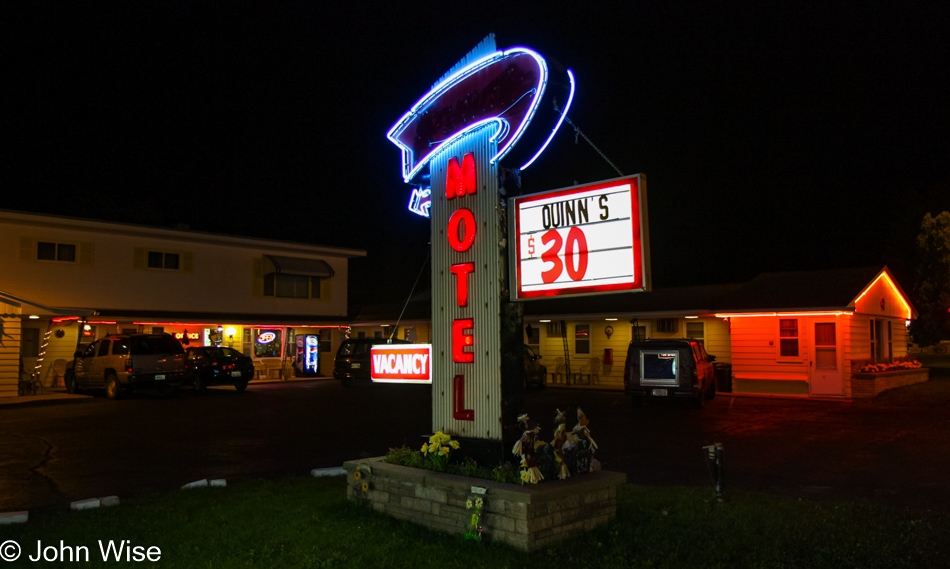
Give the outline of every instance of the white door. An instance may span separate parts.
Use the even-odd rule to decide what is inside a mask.
[[[836,322],[814,322],[813,349],[811,371],[810,394],[815,395],[843,395],[843,389],[842,374],[838,346]]]

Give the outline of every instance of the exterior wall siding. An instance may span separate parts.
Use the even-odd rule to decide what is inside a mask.
[[[0,266],[6,267],[2,290],[17,296],[41,301],[48,305],[121,310],[165,310],[207,312],[231,312],[271,314],[302,314],[345,316],[347,311],[346,279],[348,255],[328,249],[275,242],[273,248],[265,248],[257,241],[176,231],[28,216],[13,217],[0,214]],[[262,297],[262,273],[253,266],[266,254],[271,254],[319,259],[328,263],[336,273],[324,287],[320,299],[299,299]],[[77,244],[77,262],[43,261],[36,259],[36,241]],[[145,266],[143,254],[149,250],[180,254],[180,270],[150,269]]]
[[[595,320],[585,321],[565,321],[572,378],[577,374],[588,374],[593,368],[598,376],[591,379],[592,385],[623,390],[623,376],[628,347],[632,339],[632,325],[627,317],[616,321]],[[728,323],[716,317],[692,320],[679,318],[678,333],[657,333],[654,319],[638,321],[638,325],[647,327],[647,338],[684,338],[687,322],[704,322],[704,340],[707,352],[716,356],[716,362],[731,363],[731,349]],[[547,367],[549,382],[564,382],[563,377],[555,376],[564,360],[564,342],[560,335],[550,333],[548,325],[543,322],[540,326],[540,337],[539,350],[542,357],[541,363]],[[590,325],[590,354],[577,354],[575,348],[575,331],[578,324]],[[606,349],[612,349],[612,364],[603,363]],[[609,325],[614,332],[608,337],[605,331]],[[591,360],[598,360],[592,366]]]
[[[3,327],[0,333],[0,398],[11,397],[16,397],[18,394],[20,366],[20,357],[19,353],[21,333],[21,322],[19,316],[20,308],[0,302],[0,314],[5,315],[0,318]]]

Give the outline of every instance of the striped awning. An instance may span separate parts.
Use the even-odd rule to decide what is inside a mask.
[[[334,276],[334,272],[331,266],[325,261],[318,259],[313,259],[294,257],[290,257],[271,255],[264,255],[264,274],[270,274],[275,273],[279,274],[290,275],[318,277],[324,278]]]

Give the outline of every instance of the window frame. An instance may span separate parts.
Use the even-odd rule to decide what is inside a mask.
[[[591,328],[590,324],[584,324],[576,323],[574,326],[574,353],[580,355],[590,355],[591,351]],[[579,332],[578,328],[583,328],[586,327],[587,332],[585,337],[580,337],[578,333]],[[582,343],[586,343],[586,351],[580,351],[579,347]]]
[[[274,272],[263,275],[263,296],[269,298],[296,299],[310,299],[319,300],[321,297],[322,277],[318,277],[303,275],[284,274]],[[278,295],[279,285],[278,279],[293,279],[295,283],[299,279],[307,279],[307,287],[306,296],[300,295]],[[294,284],[295,292],[298,287]],[[288,285],[285,281],[284,286]]]
[[[802,320],[799,318],[776,318],[777,332],[777,340],[775,344],[776,361],[790,363],[799,363],[804,362],[805,356],[803,355],[802,342]],[[782,355],[782,340],[792,340],[793,338],[796,343],[796,349],[797,355]],[[795,322],[795,336],[782,336],[782,321],[791,321]]]
[[[182,271],[182,259],[183,255],[179,252],[171,251],[163,251],[150,249],[146,248],[145,263],[148,270],[175,271]],[[153,254],[157,255],[161,255],[161,266],[153,266],[152,261]],[[168,267],[170,257],[175,259],[175,267]]]
[[[70,242],[47,241],[37,240],[34,250],[34,254],[35,260],[42,262],[67,263],[77,264],[79,256],[79,244]],[[40,257],[40,247],[43,245],[53,245],[53,258]],[[61,254],[61,250],[67,247],[71,248],[72,252],[72,259],[64,259]]]

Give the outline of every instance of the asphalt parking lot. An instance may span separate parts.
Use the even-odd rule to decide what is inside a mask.
[[[245,479],[305,475],[313,468],[339,466],[344,460],[383,454],[390,446],[415,445],[430,431],[430,391],[424,386],[373,385],[344,390],[335,380],[253,385],[243,394],[229,388],[211,389],[204,396],[185,392],[180,398],[141,396],[115,402],[97,396],[66,404],[0,406],[0,512],[63,505],[74,500],[111,495],[123,497],[176,490],[185,483],[204,478]],[[867,401],[839,402],[728,397],[719,396],[701,411],[682,405],[655,405],[635,410],[623,393],[559,388],[536,389],[528,392],[525,409],[543,425],[542,438],[549,439],[555,408],[566,410],[572,427],[577,406],[582,407],[590,420],[590,429],[600,448],[596,455],[607,469],[625,472],[634,484],[708,486],[713,491],[702,448],[716,442],[724,444],[726,493],[734,489],[758,490],[816,499],[848,499],[908,508],[950,511],[950,377],[938,377],[925,384],[897,389]]]

